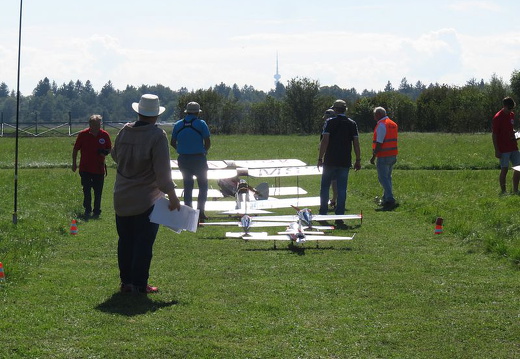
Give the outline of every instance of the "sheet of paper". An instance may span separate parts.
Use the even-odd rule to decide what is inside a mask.
[[[163,225],[173,230],[177,233],[179,233],[184,230],[196,232],[199,218],[199,210],[188,207],[189,206],[182,205],[179,211],[176,210],[170,211],[168,207],[169,201],[163,197],[156,201],[152,212],[149,217],[151,222]]]

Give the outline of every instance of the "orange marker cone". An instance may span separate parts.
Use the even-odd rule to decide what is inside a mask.
[[[78,233],[78,229],[77,224],[75,219],[73,219],[71,223],[70,230],[70,234],[75,235]]]
[[[0,282],[6,281],[5,280],[5,275],[3,265],[1,261],[0,264]]]
[[[442,217],[438,217],[436,221],[435,230],[434,234],[441,234],[443,231],[443,219]]]

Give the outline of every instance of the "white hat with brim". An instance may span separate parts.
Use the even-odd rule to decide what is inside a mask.
[[[159,116],[165,111],[165,107],[159,106],[159,100],[158,96],[151,94],[145,94],[141,96],[139,103],[134,102],[132,105],[133,110],[137,113],[144,116],[150,117]]]
[[[332,107],[333,109],[335,108],[342,109],[346,109],[347,107],[347,105],[345,101],[339,99],[335,101]]]
[[[200,105],[196,102],[189,102],[187,105],[185,110],[184,113],[189,114],[198,114],[202,112],[200,108]]]

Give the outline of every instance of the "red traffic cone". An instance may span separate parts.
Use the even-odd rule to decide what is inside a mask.
[[[75,219],[73,219],[71,223],[70,230],[70,234],[75,235],[78,233],[78,229],[77,224]]]
[[[5,280],[5,275],[3,265],[1,261],[0,264],[0,282],[6,281]]]
[[[436,221],[435,229],[434,233],[437,234],[441,234],[443,231],[443,219],[442,217],[438,217]]]

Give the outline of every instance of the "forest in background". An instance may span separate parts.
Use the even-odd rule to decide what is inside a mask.
[[[131,107],[132,102],[137,102],[143,93],[157,94],[166,110],[161,117],[162,122],[174,122],[182,117],[185,105],[191,101],[200,102],[202,109],[202,117],[208,124],[213,134],[310,134],[319,132],[323,124],[322,114],[337,99],[344,99],[348,105],[347,115],[356,121],[361,132],[371,132],[375,124],[372,113],[375,106],[382,106],[386,108],[390,117],[399,124],[401,131],[463,133],[489,132],[492,117],[502,106],[502,98],[512,96],[516,101],[520,100],[520,71],[514,70],[508,82],[494,75],[488,81],[471,79],[463,87],[436,83],[427,86],[419,81],[413,86],[404,77],[396,89],[389,81],[382,92],[364,90],[360,93],[354,88],[347,89],[337,86],[320,86],[319,81],[307,78],[293,78],[285,84],[280,83],[267,93],[246,85],[241,88],[236,84],[229,86],[223,83],[206,89],[190,90],[184,87],[175,90],[160,84],[154,85],[128,86],[123,90],[115,89],[109,80],[99,92],[95,91],[90,81],[70,81],[59,86],[47,78],[40,80],[30,95],[20,96],[19,122],[61,123],[71,121],[75,123],[86,123],[90,115],[96,113],[102,114],[105,122],[126,122],[135,120],[136,116]],[[17,98],[15,90],[10,90],[6,83],[0,81],[0,119],[2,123],[16,123]]]

